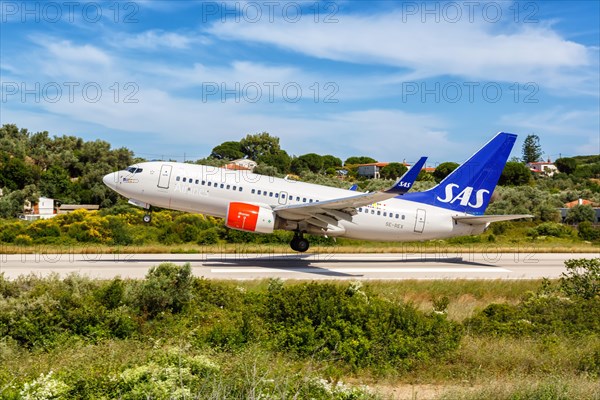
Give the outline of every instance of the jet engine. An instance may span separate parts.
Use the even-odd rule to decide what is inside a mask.
[[[262,206],[253,204],[238,202],[231,202],[228,207],[225,221],[225,225],[230,228],[238,230],[261,233],[273,233],[275,226],[276,216],[272,209]]]

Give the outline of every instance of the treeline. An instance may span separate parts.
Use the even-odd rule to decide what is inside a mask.
[[[102,183],[102,177],[106,174],[126,167],[134,162],[133,153],[126,148],[112,149],[109,143],[100,140],[88,141],[72,136],[50,136],[48,132],[29,133],[27,129],[20,129],[15,125],[3,125],[0,129],[0,188],[2,192],[0,199],[0,217],[10,218],[22,213],[25,200],[34,201],[43,196],[59,200],[63,203],[80,204],[97,204],[103,206],[115,205],[119,196]]]
[[[112,149],[109,143],[100,140],[88,142],[73,136],[50,136],[48,132],[31,133],[14,125],[4,125],[0,130],[0,188],[4,194],[0,199],[0,218],[13,218],[22,212],[25,200],[35,201],[40,195],[55,199],[63,203],[96,204],[107,208],[118,203],[119,196],[102,183],[102,177],[106,174],[143,160],[134,158],[131,151],[124,148]],[[357,164],[377,161],[367,156],[353,156],[344,161],[333,155],[321,155],[312,153],[291,157],[280,145],[279,138],[264,132],[248,135],[239,141],[227,141],[213,148],[209,156],[195,163],[221,166],[234,159],[245,158],[256,161],[258,165],[255,172],[268,175],[281,176],[291,173],[298,175],[303,181],[345,188],[357,182],[360,191],[371,191],[389,187],[394,179],[403,174],[407,168],[402,163],[394,162],[381,169],[381,179],[365,179],[357,176]],[[541,221],[557,221],[559,217],[555,209],[568,201],[584,198],[600,204],[600,173],[600,155],[557,159],[556,164],[562,173],[549,177],[535,177],[522,162],[510,161],[505,166],[489,213],[532,213]],[[438,165],[432,173],[421,171],[414,190],[425,190],[438,183],[457,167],[457,163],[445,162]],[[347,174],[342,181],[338,176],[340,170]],[[540,152],[528,157],[538,157]],[[517,192],[510,189],[518,186]]]
[[[66,278],[25,276],[9,282],[0,275],[0,334],[2,338],[0,357],[0,395],[6,399],[29,398],[124,398],[276,398],[369,399],[374,397],[359,389],[355,391],[323,383],[314,372],[337,376],[352,373],[366,373],[372,376],[401,376],[406,373],[460,363],[459,346],[466,341],[482,338],[514,337],[543,342],[549,350],[558,345],[592,337],[600,330],[599,259],[567,261],[567,271],[557,283],[544,282],[537,291],[529,293],[518,304],[491,304],[460,323],[447,318],[448,297],[434,299],[431,311],[420,311],[411,304],[388,298],[357,282],[340,284],[326,283],[300,283],[286,284],[276,279],[250,290],[227,283],[192,277],[190,265],[162,264],[151,269],[144,280],[92,280],[75,275]],[[51,353],[58,348],[62,356],[50,364],[54,374],[44,369],[33,376],[4,368],[16,354],[37,355]],[[233,359],[245,351],[280,355],[296,364],[309,363],[311,369],[305,374],[290,374],[291,363],[269,366],[267,362],[237,368]],[[586,347],[574,368],[577,374],[593,378],[600,375],[600,349]],[[70,368],[64,358],[79,360],[89,358],[81,368]],[[145,353],[135,351],[144,342],[156,349]],[[81,353],[75,357],[67,355],[74,346]],[[35,369],[32,364],[20,366],[19,371]],[[109,342],[108,353],[97,353],[93,348],[104,349]],[[274,379],[265,379],[267,366]]]

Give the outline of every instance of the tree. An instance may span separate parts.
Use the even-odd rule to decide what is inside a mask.
[[[555,160],[555,165],[561,173],[570,174],[571,174],[576,170],[577,164],[576,160],[572,158],[568,158],[564,157],[566,158],[559,158]]]
[[[271,153],[265,154],[259,157],[258,162],[263,163],[267,165],[275,168],[279,173],[283,174],[287,173],[290,169],[291,162],[291,158],[285,150],[281,150]]]
[[[345,167],[347,165],[366,164],[371,163],[375,163],[378,161],[368,156],[352,156],[347,159],[344,163]]]
[[[318,173],[323,167],[323,157],[315,153],[307,153],[309,154],[302,155],[296,158],[292,162],[292,172],[297,173],[297,174],[307,169],[314,173]]]
[[[564,222],[571,224],[578,224],[584,221],[595,222],[595,211],[591,206],[587,205],[577,205],[568,210],[567,215]]]
[[[36,167],[28,165],[20,158],[12,157],[7,162],[0,166],[0,187],[7,187],[12,190],[23,189],[26,185],[31,184],[37,179],[39,179],[39,169]]]
[[[381,178],[388,179],[395,179],[400,177],[406,172],[408,168],[401,163],[393,162],[380,169],[380,174]]]
[[[213,148],[211,152],[210,157],[220,159],[224,159],[233,160],[243,158],[244,156],[240,142],[234,141],[227,141]]]
[[[531,172],[527,166],[521,163],[517,162],[511,162],[507,162],[501,175],[499,181],[499,185],[517,186],[524,185],[528,184],[531,180],[532,176]]]
[[[460,165],[454,162],[446,162],[439,164],[435,169],[433,173],[434,177],[438,183],[440,182],[447,176],[457,168]]]
[[[342,163],[341,159],[332,155],[324,155],[326,156],[322,156],[323,162],[323,168],[326,169],[332,168],[336,169],[340,169],[342,167]]]
[[[275,154],[281,150],[278,137],[275,137],[266,132],[252,135],[250,134],[240,141],[241,149],[244,154],[251,160],[258,161],[260,157],[269,154]]]
[[[540,140],[538,136],[534,134],[529,134],[525,139],[522,150],[523,154],[523,162],[525,163],[536,162],[540,160],[542,156],[542,152],[540,142]]]

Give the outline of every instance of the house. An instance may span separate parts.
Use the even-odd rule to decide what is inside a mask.
[[[50,198],[40,197],[37,202],[32,205],[29,201],[26,201],[23,208],[24,212],[23,214],[19,215],[19,219],[27,220],[29,221],[41,219],[48,219],[56,216],[55,204],[55,200]]]
[[[370,179],[380,179],[380,169],[390,164],[387,162],[376,162],[378,163],[358,164],[358,175]]]
[[[245,170],[252,171],[256,168],[257,164],[255,161],[247,159],[238,159],[232,161],[224,166],[224,168],[232,170]]]
[[[525,165],[535,174],[539,174],[545,176],[553,176],[554,174],[559,172],[557,167],[553,163],[549,158],[547,161],[531,162]]]

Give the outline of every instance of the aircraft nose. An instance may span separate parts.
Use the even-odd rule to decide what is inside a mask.
[[[103,177],[103,183],[110,188],[113,189],[116,187],[116,182],[117,178],[116,173],[109,173]]]

